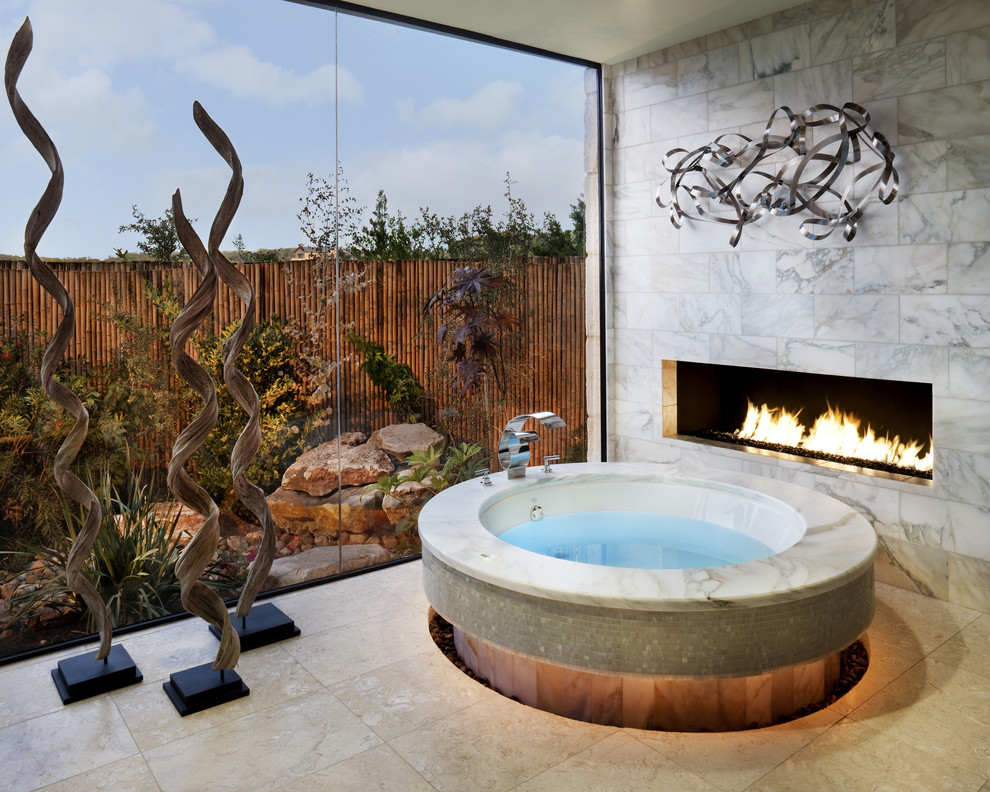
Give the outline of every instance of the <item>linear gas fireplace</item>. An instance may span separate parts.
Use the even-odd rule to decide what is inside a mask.
[[[812,462],[921,481],[933,478],[932,384],[825,375],[721,365],[664,361],[664,434],[701,442],[736,446],[755,453],[784,455]]]

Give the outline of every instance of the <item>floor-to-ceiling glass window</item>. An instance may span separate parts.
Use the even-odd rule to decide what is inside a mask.
[[[79,393],[89,413],[89,433],[72,467],[100,498],[104,522],[86,569],[121,627],[182,611],[174,563],[205,519],[176,500],[166,478],[176,439],[202,408],[202,401],[173,368],[170,331],[205,279],[175,229],[176,189],[183,213],[205,248],[234,171],[194,120],[194,101],[223,129],[240,163],[244,193],[217,246],[253,287],[253,326],[235,363],[259,395],[260,443],[244,475],[263,490],[274,529],[274,558],[263,592],[417,555],[417,514],[424,501],[482,468],[498,469],[497,437],[508,418],[533,411],[556,411],[567,428],[539,431],[533,464],[548,456],[577,461],[586,453],[584,258],[585,69],[581,66],[284,0],[124,3],[25,1],[5,5],[0,21],[4,47],[29,15],[35,43],[17,86],[59,150],[66,175],[61,206],[37,248],[76,302],[75,333],[55,376]],[[0,293],[4,304],[0,356],[0,657],[90,633],[85,611],[64,580],[65,555],[84,516],[53,480],[53,457],[72,425],[38,385],[38,363],[61,315],[23,263],[23,228],[49,177],[48,170],[4,108],[0,115],[0,181],[19,186],[0,195]],[[217,382],[217,423],[185,467],[219,507],[217,550],[202,578],[224,598],[236,598],[265,538],[258,516],[240,499],[231,479],[231,454],[248,417],[224,383],[224,347],[249,312],[237,289],[220,278],[209,315],[183,345]]]

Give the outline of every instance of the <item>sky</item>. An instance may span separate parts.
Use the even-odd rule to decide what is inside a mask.
[[[0,41],[5,50],[26,17],[30,17],[35,43],[17,86],[22,98],[54,140],[65,169],[65,189],[61,207],[37,249],[43,257],[113,258],[115,248],[136,251],[138,235],[117,230],[130,221],[134,204],[148,218],[161,216],[179,187],[186,212],[205,241],[231,172],[193,123],[192,104],[198,100],[230,138],[244,167],[245,193],[227,237],[225,249],[239,233],[248,249],[293,247],[304,241],[297,216],[309,173],[330,178],[338,156],[349,193],[368,216],[380,188],[386,191],[390,208],[416,218],[421,207],[457,216],[479,205],[491,205],[497,217],[503,215],[506,172],[511,173],[513,196],[522,198],[538,220],[548,211],[569,228],[568,214],[583,186],[584,69],[578,66],[281,0],[0,0]],[[47,184],[49,171],[5,107],[0,108],[0,255],[22,255],[25,220]]]

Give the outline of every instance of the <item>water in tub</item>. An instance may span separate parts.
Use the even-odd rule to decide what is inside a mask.
[[[596,511],[547,516],[535,507],[526,523],[507,529],[499,538],[520,548],[552,557],[578,562],[616,567],[659,569],[690,569],[736,564],[771,556],[774,551],[767,545],[744,534],[713,523],[686,517],[636,511]]]

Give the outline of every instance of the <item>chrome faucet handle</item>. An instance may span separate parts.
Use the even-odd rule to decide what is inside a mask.
[[[567,425],[562,419],[552,412],[545,411],[518,415],[508,421],[502,431],[498,446],[498,461],[510,479],[524,476],[530,457],[530,445],[539,440],[539,436],[532,431],[523,431],[523,426],[529,419],[535,419],[548,428],[560,428]]]
[[[481,477],[481,482],[480,482],[482,486],[491,486],[492,484],[490,477],[489,478],[490,469],[486,467],[475,469],[474,478]]]
[[[549,456],[544,456],[543,461],[544,465],[543,470],[544,473],[551,473],[552,471],[550,463],[560,461],[560,455],[547,455]]]

